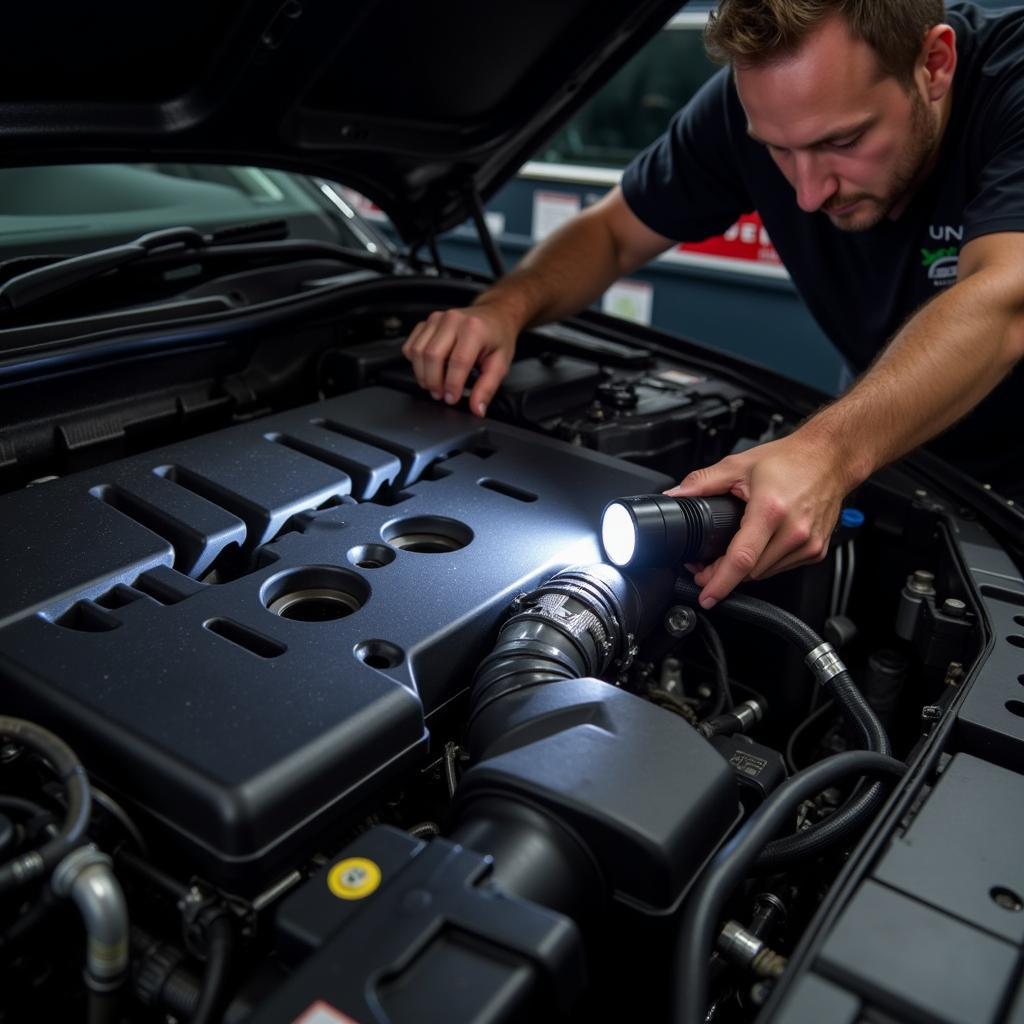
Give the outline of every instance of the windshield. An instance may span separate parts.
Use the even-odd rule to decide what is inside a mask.
[[[24,256],[81,254],[163,228],[189,226],[205,233],[264,220],[285,220],[290,238],[305,238],[377,253],[381,240],[336,205],[330,188],[301,175],[252,167],[182,164],[99,164],[0,169],[0,261]]]

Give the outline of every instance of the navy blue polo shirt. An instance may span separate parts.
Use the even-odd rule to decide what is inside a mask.
[[[763,146],[748,137],[746,118],[727,68],[716,74],[671,122],[665,134],[639,155],[623,174],[622,189],[631,210],[654,231],[680,241],[696,241],[723,232],[742,214],[756,208],[802,299],[830,339],[856,369],[863,370],[911,314],[941,290],[955,283],[959,249],[971,239],[995,232],[1024,231],[1024,9],[985,11],[972,4],[953,4],[946,15],[957,36],[958,57],[950,117],[935,168],[898,219],[886,219],[864,232],[842,232],[821,212],[806,214],[797,207],[794,192]],[[972,412],[929,446],[979,479],[1013,496],[1024,496],[1024,366],[1020,366]]]

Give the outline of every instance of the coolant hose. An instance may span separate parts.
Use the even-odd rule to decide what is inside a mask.
[[[803,801],[843,779],[857,775],[884,775],[899,778],[907,767],[894,758],[868,751],[852,751],[830,757],[797,773],[770,795],[733,838],[717,855],[684,905],[674,961],[676,966],[673,999],[674,1010],[673,1019],[679,1024],[704,1024],[707,1000],[707,965],[713,951],[716,933],[726,902],[739,882],[750,870],[764,845],[783,828]]]
[[[8,741],[27,748],[39,754],[50,764],[65,787],[67,802],[65,818],[57,834],[38,849],[21,854],[0,866],[0,894],[48,873],[83,839],[90,820],[91,806],[91,794],[85,770],[72,750],[54,734],[39,726],[18,718],[0,716],[0,741]]]
[[[830,847],[843,841],[866,824],[879,808],[884,795],[881,783],[875,783],[848,801],[825,821],[812,826],[797,834],[769,842],[757,859],[757,870],[777,870],[799,860],[816,856]],[[742,622],[764,628],[780,636],[806,656],[823,644],[822,638],[803,621],[781,608],[748,595],[733,593],[721,601],[715,609]],[[847,671],[843,669],[824,684],[838,704],[847,722],[854,730],[867,750],[887,756],[892,752],[887,735],[873,710],[858,689]],[[674,596],[687,603],[696,605],[700,590],[691,578],[679,577],[674,586]]]

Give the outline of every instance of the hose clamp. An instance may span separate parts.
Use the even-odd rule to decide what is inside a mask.
[[[112,866],[112,858],[101,852],[93,843],[78,847],[67,854],[55,868],[51,877],[51,885],[55,894],[61,897],[69,897],[76,882],[86,868],[98,865],[108,868]]]
[[[846,667],[840,659],[831,643],[823,642],[807,654],[805,662],[821,685],[825,685],[837,676],[846,671]]]

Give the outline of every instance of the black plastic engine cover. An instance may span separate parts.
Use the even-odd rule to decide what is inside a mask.
[[[74,746],[89,770],[169,828],[171,838],[198,855],[213,878],[254,881],[334,812],[423,761],[430,715],[466,687],[498,620],[516,594],[569,564],[599,557],[595,529],[600,510],[612,495],[666,487],[667,477],[378,387],[239,426],[7,495],[0,500],[0,675],[5,709],[51,727]],[[286,618],[267,609],[305,594],[291,613],[325,622]]]

